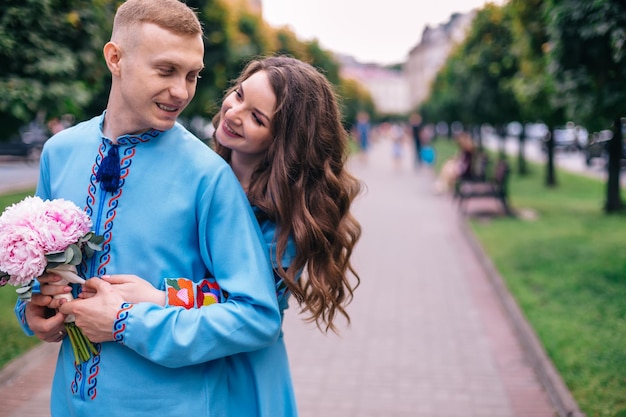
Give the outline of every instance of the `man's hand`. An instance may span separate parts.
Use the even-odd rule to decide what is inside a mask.
[[[82,331],[85,336],[93,342],[97,343],[115,340],[113,339],[113,327],[118,311],[125,300],[109,283],[99,278],[90,278],[84,285],[85,290],[94,293],[90,298],[77,299],[63,303],[58,310],[67,315],[72,314],[75,316],[75,323]]]
[[[64,323],[66,316],[48,307],[52,298],[50,296],[38,294],[33,294],[30,302],[26,303],[25,312],[25,317],[29,327],[39,339],[48,342],[59,342],[65,337],[66,333]]]

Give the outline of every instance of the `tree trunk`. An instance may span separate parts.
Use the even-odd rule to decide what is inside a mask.
[[[505,159],[506,157],[506,151],[505,146],[506,148],[507,131],[505,126],[501,125],[500,125],[498,129],[499,145],[499,158],[501,159]]]
[[[527,172],[527,167],[525,155],[526,130],[525,125],[524,124],[522,130],[519,137],[518,152],[518,173],[522,176],[526,175],[528,171]]]
[[[554,160],[554,127],[552,127],[547,135],[546,144],[547,157],[546,176],[546,187],[555,187],[557,184],[555,173]]]
[[[481,129],[480,125],[476,126],[475,125],[472,129],[474,141],[479,152],[483,152],[483,145]]]
[[[605,206],[605,213],[612,213],[621,210],[623,206],[620,195],[620,179],[621,163],[623,148],[623,144],[622,123],[621,118],[617,118],[614,122],[613,132],[613,136],[610,140],[608,146],[608,170],[607,193],[607,198]]]

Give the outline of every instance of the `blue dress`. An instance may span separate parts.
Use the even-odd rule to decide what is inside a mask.
[[[228,359],[231,394],[235,398],[239,397],[241,401],[232,401],[235,408],[244,403],[251,408],[247,415],[262,417],[297,417],[298,415],[287,352],[282,332],[279,339],[274,343],[267,347],[254,351],[237,354]],[[282,318],[287,308],[290,294],[281,278],[275,273],[276,294]],[[276,224],[267,220],[260,223],[269,255],[275,253],[275,244],[274,239],[276,231]],[[282,259],[282,267],[286,268],[290,266],[296,253],[294,240],[290,239]],[[275,257],[271,256],[272,264],[276,267]],[[232,416],[237,411],[233,409]]]
[[[282,333],[276,342],[264,348],[231,356],[227,360],[231,409],[228,416],[243,415],[250,417],[297,417],[298,413],[286,347]],[[218,302],[222,302],[227,298],[211,280],[201,283],[192,283],[185,279],[178,279],[174,282],[170,280],[166,284],[168,295],[167,299],[168,305],[181,305],[181,300],[176,296],[183,287],[190,290],[187,294],[183,293],[188,308],[197,308]],[[260,227],[264,237],[268,254],[274,254],[276,246],[274,239],[276,232],[276,224],[268,220],[260,221]],[[276,296],[282,316],[287,308],[290,294],[281,278],[275,273]],[[286,268],[290,266],[296,253],[295,242],[290,239],[281,261],[282,267]],[[273,267],[277,266],[275,257],[271,256]],[[252,207],[258,213],[258,208]]]

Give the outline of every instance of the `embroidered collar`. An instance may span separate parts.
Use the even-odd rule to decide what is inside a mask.
[[[102,114],[100,119],[99,126],[100,134],[102,139],[108,146],[112,146],[116,145],[118,146],[137,145],[135,144],[146,142],[159,136],[164,132],[156,129],[150,129],[146,131],[139,134],[129,134],[123,135],[117,138],[117,142],[118,143],[114,144],[112,140],[104,135],[103,131],[106,112],[106,109]]]

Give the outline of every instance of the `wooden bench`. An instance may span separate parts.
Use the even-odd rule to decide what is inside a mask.
[[[510,168],[506,160],[500,159],[494,168],[491,178],[480,181],[473,179],[465,180],[460,178],[457,182],[454,195],[458,200],[459,208],[465,213],[466,204],[468,199],[483,198],[490,198],[497,199],[501,204],[505,214],[509,216],[513,214],[510,208],[508,200],[508,180]]]

